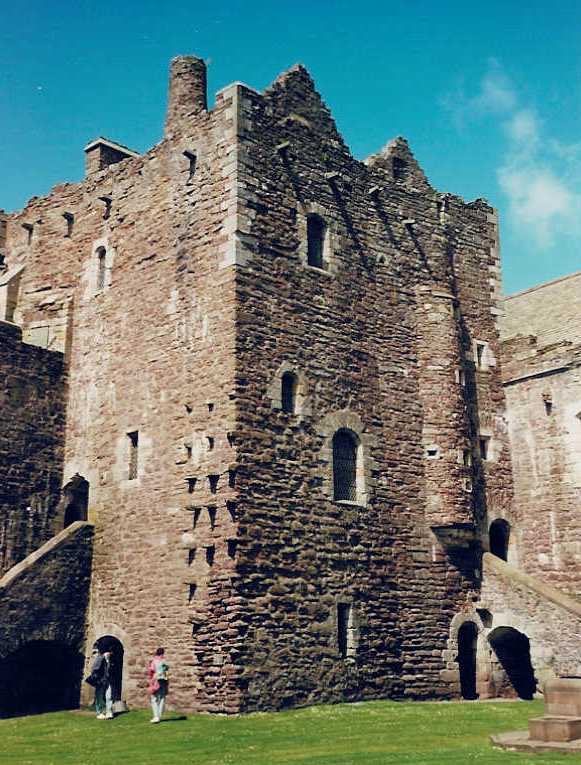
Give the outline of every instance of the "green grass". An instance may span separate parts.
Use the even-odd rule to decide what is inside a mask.
[[[528,717],[542,715],[542,702],[460,703],[396,703],[387,701],[315,707],[272,714],[263,713],[232,717],[192,715],[180,720],[177,713],[167,713],[168,720],[157,726],[149,724],[149,713],[141,710],[122,715],[111,721],[98,721],[91,715],[73,712],[55,713],[0,721],[0,764],[7,765],[199,765],[466,765],[473,763],[480,765],[542,765],[580,762],[575,755],[536,754],[532,755],[494,750],[487,739],[491,733],[526,728]]]

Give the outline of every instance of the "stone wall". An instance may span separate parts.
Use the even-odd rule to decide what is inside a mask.
[[[173,62],[166,138],[149,152],[92,171],[82,183],[57,186],[48,197],[32,199],[24,210],[8,217],[6,246],[9,269],[24,265],[15,317],[26,333],[42,323],[49,327],[49,339],[65,348],[68,365],[68,385],[64,485],[77,474],[89,482],[89,518],[94,522],[96,539],[87,643],[106,635],[117,637],[125,649],[123,697],[136,706],[146,703],[146,661],[158,645],[165,645],[173,671],[171,702],[179,708],[229,712],[238,708],[230,622],[235,618],[236,600],[229,601],[231,560],[227,539],[235,537],[234,511],[226,507],[232,493],[228,471],[237,462],[231,434],[234,430],[234,288],[232,268],[221,268],[231,257],[229,246],[235,223],[235,121],[232,90],[218,94],[212,113],[196,98],[205,86],[204,62],[189,57]],[[136,477],[129,477],[133,458]]]
[[[470,205],[432,190],[402,138],[364,164],[352,158],[305,70],[298,67],[281,76],[263,95],[240,87],[240,202],[239,215],[237,375],[240,525],[238,563],[247,633],[242,655],[244,709],[275,708],[318,701],[390,696],[435,697],[456,692],[442,674],[450,620],[468,605],[479,588],[481,530],[488,512],[504,514],[510,501],[510,468],[499,371],[497,330],[498,264],[495,217],[482,200]],[[367,485],[357,503],[333,502],[329,440],[337,428],[349,428],[361,441]],[[317,214],[327,222],[323,268],[311,268],[306,261],[307,215]],[[281,411],[273,394],[284,370],[293,370],[301,382],[302,409],[294,415]],[[339,643],[337,619],[340,604],[350,604],[358,619],[358,650],[343,657]],[[486,465],[478,456],[478,437],[482,430],[494,441]],[[487,345],[484,363],[474,364],[476,338]],[[439,474],[439,501],[432,499]],[[436,445],[435,456],[425,447]]]
[[[581,639],[581,603],[569,597],[543,580],[536,579],[488,554],[484,562],[484,579],[479,608],[488,610],[492,615],[492,620],[486,627],[486,635],[501,627],[510,627],[526,635],[530,642],[531,661],[540,687],[550,676],[581,676],[581,659],[579,655],[579,643]],[[491,647],[482,645],[482,652],[492,656]],[[485,667],[487,656],[480,656],[480,666]],[[486,684],[481,672],[482,691]]]
[[[21,329],[12,324],[0,321],[0,407],[2,414],[0,421],[0,575],[42,544],[55,532],[54,523],[61,487],[64,438],[64,398],[65,392],[64,363],[62,354],[23,343]]]
[[[574,595],[581,595],[581,523],[578,510],[581,493],[581,405],[580,383],[581,351],[578,324],[571,315],[581,297],[579,276],[575,276],[505,299],[506,316],[503,320],[504,350],[503,374],[509,415],[509,425],[514,472],[515,501],[511,519],[512,539],[509,560],[526,571]]]
[[[38,678],[30,677],[27,688],[20,675],[29,674],[29,667],[19,667],[18,662],[29,648],[26,665],[33,662],[35,650],[41,653],[45,647],[58,647],[67,649],[75,664],[66,667],[67,679],[64,695],[71,706],[78,705],[82,666],[82,655],[85,649],[86,621],[91,570],[93,527],[88,523],[76,522],[55,536],[0,578],[0,623],[2,627],[2,639],[0,647],[0,716],[26,711],[19,707],[18,690],[29,698],[37,680],[40,696],[44,675],[51,675],[51,667],[37,666]]]
[[[480,587],[480,551],[490,518],[507,516],[511,493],[497,327],[498,271],[497,227],[493,211],[482,199],[471,203],[433,191],[404,139],[398,138],[364,163],[353,159],[305,69],[295,66],[262,94],[237,83],[219,92],[213,110],[207,111],[205,65],[198,58],[182,57],[173,61],[164,139],[143,156],[88,164],[89,174],[81,184],[63,184],[6,219],[6,272],[19,278],[10,309],[31,343],[62,350],[69,365],[63,485],[79,475],[89,483],[89,517],[96,527],[87,643],[111,635],[124,645],[123,697],[136,706],[145,703],[145,660],[158,645],[165,646],[172,669],[171,704],[183,709],[228,712],[358,698],[451,696],[458,690],[446,674],[450,622],[471,607]],[[356,495],[351,502],[333,500],[333,438],[338,429],[349,431],[357,444]],[[317,215],[326,223],[321,268],[308,265],[308,216]],[[297,411],[283,412],[281,385],[284,372],[297,376]]]

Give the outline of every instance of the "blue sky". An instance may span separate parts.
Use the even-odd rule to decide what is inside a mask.
[[[18,210],[30,196],[45,194],[55,183],[82,178],[84,144],[101,134],[143,152],[160,139],[165,108],[168,62],[175,55],[193,53],[209,60],[209,95],[236,79],[262,90],[283,70],[299,60],[307,66],[355,156],[363,159],[396,135],[404,135],[434,186],[470,199],[483,196],[500,211],[505,293],[509,293],[581,269],[581,5],[571,0],[548,4],[539,0],[491,0],[486,4],[452,0],[393,0],[389,2],[326,0],[197,2],[146,0],[111,1],[15,0],[4,5],[0,33],[0,209]]]

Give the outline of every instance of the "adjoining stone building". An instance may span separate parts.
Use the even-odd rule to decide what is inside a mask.
[[[0,425],[0,602],[0,662],[7,678],[49,654],[73,669],[63,675],[61,706],[77,703],[81,656],[98,639],[113,646],[117,665],[115,693],[135,706],[145,704],[144,661],[162,643],[172,660],[172,704],[186,710],[233,712],[351,699],[455,697],[529,691],[532,673],[560,671],[560,655],[543,632],[528,677],[514,679],[514,657],[529,656],[523,624],[536,623],[530,592],[539,594],[523,572],[540,574],[539,560],[529,567],[535,511],[514,502],[505,392],[500,374],[500,269],[496,215],[483,199],[469,203],[431,187],[403,138],[362,162],[352,157],[304,67],[293,67],[261,94],[237,82],[221,91],[208,111],[204,62],[191,56],[173,60],[164,139],[143,156],[102,137],[86,146],[86,178],[79,184],[64,184],[0,220],[0,338],[0,395],[8,413]],[[14,714],[31,704],[24,686],[0,713]],[[519,525],[519,545],[508,544],[507,529]],[[575,602],[567,612],[575,630]]]

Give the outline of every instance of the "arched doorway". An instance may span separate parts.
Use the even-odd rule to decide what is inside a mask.
[[[496,688],[496,695],[501,696],[517,697],[528,700],[532,699],[537,685],[530,657],[530,641],[526,635],[511,627],[498,627],[489,634],[488,640],[497,658],[502,671],[497,679]]]
[[[459,665],[461,694],[464,699],[471,700],[478,698],[476,691],[476,666],[478,629],[473,621],[466,621],[460,627],[458,633],[458,655],[457,660]]]
[[[112,696],[113,702],[121,700],[122,694],[123,663],[124,655],[123,643],[113,636],[107,635],[98,639],[95,643],[102,652],[107,651],[111,651],[111,663],[110,674],[112,690]]]
[[[507,560],[509,539],[510,535],[510,525],[505,519],[497,519],[491,523],[489,530],[489,548],[491,553],[497,557],[505,561]]]
[[[63,528],[67,527],[76,521],[86,521],[88,516],[89,482],[77,473],[66,485],[62,490],[62,494],[64,506],[64,519]]]
[[[78,708],[84,657],[72,648],[64,644],[48,641],[31,641],[0,661],[0,717],[9,717],[34,714],[67,709]]]

